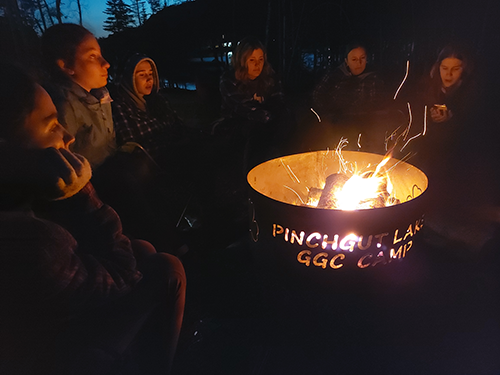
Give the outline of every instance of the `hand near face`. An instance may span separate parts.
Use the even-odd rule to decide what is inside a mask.
[[[72,153],[65,149],[53,150],[53,167],[55,174],[56,181],[55,185],[54,196],[52,199],[57,200],[65,199],[74,195],[82,189],[89,181],[92,175],[92,171],[89,162],[81,155]]]
[[[26,149],[7,142],[1,142],[0,147],[0,158],[2,162],[0,166],[0,174],[5,190],[19,196],[29,196],[49,200],[59,200],[71,197],[81,190],[90,180],[92,173],[90,165],[85,158],[64,149],[49,148],[45,149]]]

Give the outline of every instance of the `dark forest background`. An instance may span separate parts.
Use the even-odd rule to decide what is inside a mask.
[[[500,14],[498,2],[491,0],[463,1],[445,0],[361,0],[357,1],[293,0],[255,0],[251,2],[240,0],[196,0],[165,8],[154,14],[142,25],[110,36],[101,40],[104,53],[111,63],[117,62],[128,53],[139,51],[147,54],[156,60],[161,74],[170,81],[183,80],[192,80],[203,70],[210,67],[191,63],[191,58],[215,56],[219,59],[242,38],[248,35],[257,36],[267,45],[271,62],[286,84],[293,88],[307,87],[311,79],[318,75],[325,66],[338,64],[342,56],[345,44],[354,39],[365,41],[370,51],[371,62],[383,72],[401,78],[405,68],[405,60],[410,59],[413,73],[421,73],[433,63],[439,49],[449,41],[459,41],[468,45],[476,59],[477,68],[483,69],[492,58],[498,59],[500,40],[498,21]],[[36,35],[19,21],[5,13],[0,19],[2,54],[12,55],[29,63],[36,62]],[[304,55],[313,59],[314,66],[304,66]],[[232,42],[232,47],[223,47],[226,42]]]
[[[335,1],[313,0],[198,0],[165,7],[149,17],[143,24],[100,39],[104,55],[111,64],[110,79],[117,75],[116,69],[131,53],[140,52],[150,56],[156,61],[161,77],[168,87],[181,87],[186,83],[195,84],[197,98],[208,111],[208,122],[217,117],[219,102],[218,83],[221,72],[227,67],[227,55],[243,37],[250,35],[260,38],[268,48],[269,60],[282,79],[288,96],[296,103],[306,103],[311,89],[328,66],[336,66],[343,60],[345,44],[354,40],[362,40],[368,46],[370,66],[377,70],[386,83],[387,90],[394,93],[405,73],[406,61],[410,61],[410,73],[404,89],[411,90],[415,83],[428,73],[440,49],[449,42],[457,42],[468,47],[474,66],[474,75],[480,89],[485,110],[491,110],[491,115],[482,120],[481,126],[496,134],[498,128],[494,110],[497,106],[497,88],[499,80],[500,6],[496,0],[457,1],[453,0],[339,0]],[[25,21],[5,12],[0,14],[0,49],[2,58],[12,58],[35,70],[39,66],[38,35]],[[2,6],[15,0],[0,0],[0,11]]]

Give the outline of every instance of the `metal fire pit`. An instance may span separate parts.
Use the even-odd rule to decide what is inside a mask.
[[[259,243],[267,262],[272,262],[277,267],[288,265],[296,270],[308,272],[341,273],[351,269],[359,272],[394,264],[411,254],[415,236],[423,226],[424,202],[423,195],[428,185],[427,177],[423,172],[408,163],[391,158],[385,166],[394,187],[393,194],[401,203],[387,207],[349,211],[309,207],[303,205],[308,195],[308,188],[320,186],[328,175],[339,172],[340,164],[337,155],[331,151],[319,151],[292,155],[267,161],[255,167],[248,173],[247,180],[251,188],[251,231],[254,241]],[[360,169],[373,168],[383,160],[383,155],[352,151],[342,151],[343,159]]]

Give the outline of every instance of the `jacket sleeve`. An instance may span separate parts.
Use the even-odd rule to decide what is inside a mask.
[[[253,93],[238,90],[238,83],[235,79],[231,79],[226,75],[222,75],[220,83],[220,90],[223,102],[226,108],[236,115],[250,120],[264,123],[268,122],[270,118],[270,114],[267,110],[263,109],[260,103],[253,98]]]
[[[38,207],[37,214],[59,225],[72,235],[75,242],[73,247],[65,250],[63,244],[56,244],[54,252],[58,255],[47,264],[45,269],[50,269],[54,292],[66,294],[78,305],[88,299],[99,301],[124,294],[141,279],[141,274],[137,271],[135,258],[128,238],[122,234],[122,227],[119,217],[113,209],[100,201],[92,185],[88,183],[77,195],[62,201],[51,202],[43,207]]]

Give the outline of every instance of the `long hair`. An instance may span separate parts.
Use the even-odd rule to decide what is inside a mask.
[[[245,82],[249,81],[247,61],[253,52],[254,50],[261,49],[264,54],[264,63],[262,72],[259,77],[264,81],[266,86],[269,86],[273,84],[272,76],[274,72],[267,59],[267,52],[263,44],[257,39],[253,37],[247,37],[238,42],[231,62],[235,72],[235,78],[240,81]]]
[[[34,79],[23,70],[15,65],[4,63],[0,63],[0,137],[4,140],[12,139],[19,132],[25,121],[27,116],[34,110],[36,97],[37,85]]]
[[[440,71],[440,66],[443,60],[447,58],[456,58],[462,61],[462,72],[461,79],[466,80],[470,76],[472,69],[472,64],[464,47],[456,45],[448,44],[439,53],[436,61],[432,67],[430,72],[430,76],[433,81],[437,82],[441,82]]]
[[[64,79],[66,76],[57,64],[57,60],[62,60],[69,66],[73,66],[75,61],[76,52],[78,47],[86,37],[94,35],[82,26],[70,23],[64,23],[52,26],[46,30],[41,39],[41,46],[44,64],[48,72],[52,78],[57,80]]]

